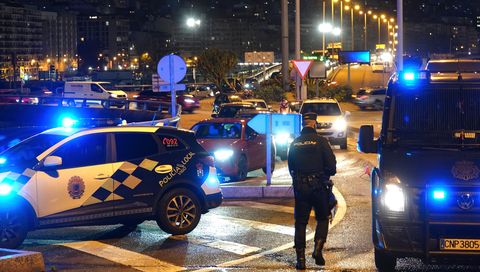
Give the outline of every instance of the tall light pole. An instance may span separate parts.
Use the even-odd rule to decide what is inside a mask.
[[[322,33],[322,55],[324,58],[325,54],[325,43],[326,39],[325,35],[325,31],[320,30]],[[326,5],[326,4],[325,0],[323,2],[323,11],[322,24],[324,27],[326,23],[325,22]]]
[[[397,70],[402,71],[403,69],[403,39],[404,35],[403,30],[404,26],[403,25],[403,0],[397,0],[397,14],[398,34],[398,39],[397,60]]]
[[[284,91],[288,91],[290,86],[289,81],[290,83],[289,66],[289,42],[288,19],[288,0],[281,0],[281,10],[282,14],[281,21],[281,25],[282,47],[282,67],[283,87]]]

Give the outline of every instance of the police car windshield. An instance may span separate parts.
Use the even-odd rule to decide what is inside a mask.
[[[1,167],[9,166],[8,167],[14,166],[17,168],[27,168],[35,166],[38,162],[36,158],[39,155],[47,149],[59,142],[68,136],[63,135],[49,134],[38,134],[14,146],[0,154],[0,158],[5,159],[5,163]]]
[[[393,137],[387,137],[387,142],[392,143],[410,145],[439,146],[480,145],[480,109],[478,105],[480,104],[480,87],[471,85],[432,85],[423,87],[416,90],[400,89],[394,93],[393,106],[389,107],[393,112],[393,118],[389,121],[388,128],[388,134]]]
[[[241,123],[202,123],[194,126],[192,129],[195,133],[196,137],[199,139],[239,139],[241,136]]]
[[[339,107],[337,103],[325,103],[321,102],[323,103],[304,103],[301,109],[301,114],[310,113],[316,113],[317,115],[326,116],[334,116],[341,115],[341,112]]]

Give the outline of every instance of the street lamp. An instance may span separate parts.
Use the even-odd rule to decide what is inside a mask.
[[[187,27],[192,28],[200,26],[201,22],[201,20],[193,18],[194,17],[191,17],[187,19],[186,22]]]
[[[336,27],[332,29],[332,34],[335,36],[340,36],[341,34],[341,28],[337,27]]]

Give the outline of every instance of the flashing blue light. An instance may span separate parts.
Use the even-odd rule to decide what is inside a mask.
[[[2,157],[0,157],[0,165],[3,164],[7,163],[6,162],[6,158]]]
[[[411,72],[405,72],[403,75],[403,79],[406,81],[411,81],[415,80],[415,73]]]
[[[10,194],[12,190],[12,186],[8,184],[4,183],[0,183],[0,196],[6,196]]]
[[[441,190],[435,190],[433,193],[433,198],[436,200],[444,200],[445,198],[445,191]]]
[[[62,126],[66,128],[72,128],[76,122],[77,121],[69,117],[66,117],[62,119]]]

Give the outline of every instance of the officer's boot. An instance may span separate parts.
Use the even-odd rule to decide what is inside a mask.
[[[312,256],[315,260],[315,263],[320,266],[324,266],[325,264],[325,260],[323,256],[322,252],[325,242],[324,240],[320,239],[316,241],[315,240],[314,252],[313,250]]]
[[[306,267],[305,248],[297,248],[296,251],[296,256],[297,260],[296,267],[297,270],[305,270],[306,268]]]

